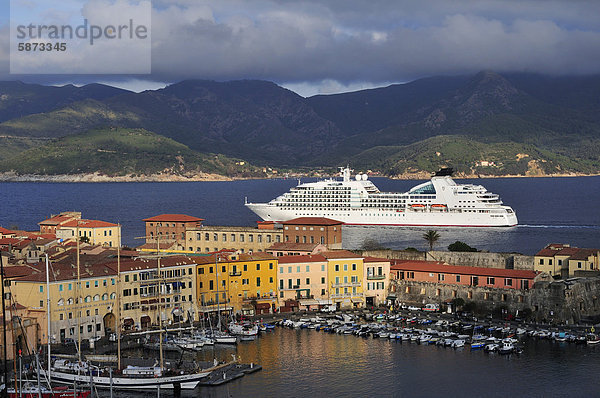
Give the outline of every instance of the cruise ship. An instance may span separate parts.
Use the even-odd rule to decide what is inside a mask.
[[[504,206],[498,195],[487,191],[482,185],[466,184],[457,184],[452,178],[452,168],[441,169],[428,181],[414,187],[405,193],[381,192],[368,178],[367,174],[358,174],[352,179],[350,168],[340,168],[341,179],[329,179],[315,182],[301,183],[289,191],[267,203],[250,203],[246,201],[245,205],[265,221],[283,222],[299,217],[324,217],[338,220],[350,225],[377,225],[459,227],[510,227],[518,224],[516,213],[510,206]]]

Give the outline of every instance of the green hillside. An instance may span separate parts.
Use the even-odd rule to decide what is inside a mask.
[[[467,136],[438,136],[405,146],[394,146],[376,147],[362,152],[354,157],[352,164],[355,168],[360,168],[380,171],[387,175],[398,175],[423,171],[433,172],[444,166],[454,167],[456,171],[465,175],[534,175],[559,174],[568,172],[577,173],[593,173],[598,171],[598,160],[592,161],[581,158],[573,159],[557,153],[537,148],[533,145],[513,142],[495,143],[486,143],[477,141]],[[600,140],[596,140],[593,145],[600,150]]]
[[[185,176],[200,172],[235,177],[262,176],[262,170],[223,155],[203,154],[190,149],[186,146],[167,138],[142,129],[109,128],[91,131],[77,135],[65,137],[41,146],[27,150],[0,163],[0,171],[14,171],[20,174],[35,174],[50,175],[61,174],[100,173],[108,176],[139,175],[148,175],[162,173]]]

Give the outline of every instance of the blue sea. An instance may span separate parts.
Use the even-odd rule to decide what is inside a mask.
[[[460,350],[400,343],[383,339],[369,339],[304,330],[279,329],[253,342],[243,342],[237,348],[214,348],[198,354],[203,360],[228,360],[236,353],[244,363],[254,362],[263,366],[263,370],[219,387],[202,387],[182,395],[197,397],[301,397],[309,396],[380,397],[487,397],[526,396],[530,397],[597,396],[600,386],[596,373],[600,363],[600,347],[577,346],[547,341],[531,341],[525,345],[523,354],[519,356],[488,355],[480,351]],[[84,217],[122,223],[124,244],[135,246],[142,242],[135,238],[144,235],[144,218],[163,213],[183,213],[204,218],[207,225],[254,225],[258,217],[244,207],[244,198],[255,202],[268,201],[296,184],[297,180],[248,180],[228,182],[154,183],[0,183],[0,226],[37,230],[37,223],[53,214],[69,210],[81,211]],[[469,180],[465,182],[482,184],[516,210],[520,225],[513,228],[480,229],[444,228],[437,229],[441,236],[436,248],[442,249],[458,239],[482,250],[533,254],[550,242],[562,242],[581,247],[600,247],[600,177],[574,177],[570,178],[525,178]],[[426,248],[422,237],[423,229],[394,227],[344,227],[345,248],[359,248],[366,238],[374,239],[385,246],[402,249],[407,247]],[[374,182],[384,191],[404,191],[421,182],[376,178]],[[149,394],[128,392],[116,394],[120,398],[142,397]],[[172,397],[173,391],[162,391],[159,396]],[[108,397],[108,392],[100,392],[100,396]]]
[[[145,235],[143,218],[165,213],[182,213],[203,218],[206,225],[255,225],[258,218],[244,206],[245,198],[253,202],[267,201],[287,191],[299,181],[292,179],[274,179],[219,182],[129,183],[0,183],[0,225],[7,228],[17,226],[21,229],[38,230],[38,222],[62,211],[81,211],[84,218],[104,220],[121,224],[123,229],[123,243],[130,246],[142,244],[137,238]],[[580,247],[600,247],[600,176],[587,177],[517,178],[499,178],[456,181],[481,184],[494,193],[498,193],[504,202],[516,211],[520,225],[513,228],[435,228],[441,236],[435,248],[444,250],[448,244],[460,240],[480,250],[533,254],[550,242],[561,242]],[[348,249],[360,248],[366,239],[372,239],[389,248],[402,249],[409,247],[425,249],[427,244],[421,237],[425,229],[410,227],[344,227],[344,247]],[[374,183],[383,191],[405,191],[423,181],[374,178]]]

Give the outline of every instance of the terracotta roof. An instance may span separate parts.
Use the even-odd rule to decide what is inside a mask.
[[[286,225],[327,225],[325,226],[334,225],[338,225],[343,224],[343,222],[323,217],[300,217],[294,219],[282,222],[281,224]]]
[[[32,269],[28,266],[4,266],[4,271],[6,278],[17,278],[28,275],[32,273]]]
[[[60,224],[73,219],[77,217],[65,215],[57,215],[55,216],[50,218],[42,221],[37,224],[40,225],[49,225],[51,226],[60,225]]]
[[[391,265],[391,270],[404,271],[414,271],[429,272],[449,274],[455,274],[497,277],[514,278],[533,279],[539,273],[535,271],[492,268],[446,265],[438,262],[405,260],[403,261],[398,261]]]
[[[332,259],[355,258],[363,258],[359,255],[354,253],[347,250],[332,250],[334,251],[329,251],[321,252],[320,254],[324,256],[324,257],[328,259]]]
[[[75,227],[79,226],[81,228],[97,228],[112,227],[119,226],[116,224],[98,220],[91,220],[83,219],[81,220],[72,220],[65,223],[60,226],[65,227]]]
[[[375,262],[391,262],[390,259],[383,258],[369,257],[364,257],[363,261],[364,263]]]
[[[559,250],[546,247],[538,252],[535,256],[544,257],[552,257],[557,254]]]
[[[12,234],[15,233],[11,230],[9,230],[5,228],[0,226],[0,234]]]
[[[328,260],[320,254],[316,254],[314,255],[291,255],[279,256],[278,259],[279,264],[300,263],[321,262],[325,262]]]
[[[156,216],[144,219],[143,221],[148,222],[163,222],[161,221],[168,222],[194,222],[203,221],[204,219],[182,214],[162,214]]]
[[[270,246],[267,250],[272,251],[303,251],[312,252],[320,244],[316,243],[304,243],[282,242],[277,242]]]
[[[0,240],[0,245],[14,245],[21,241],[20,239],[14,238],[3,238],[1,239]]]
[[[116,275],[116,271],[108,264],[82,264],[80,267],[80,278],[83,280],[88,279],[99,278]],[[77,280],[77,269],[72,263],[62,263],[52,262],[50,270],[51,273],[50,278],[50,282],[72,280]],[[39,264],[31,267],[30,274],[15,279],[16,281],[41,282],[46,282],[45,264]]]
[[[600,251],[599,249],[587,249],[583,248],[581,249],[580,249],[573,255],[568,259],[573,260],[587,260],[589,257],[594,255]]]

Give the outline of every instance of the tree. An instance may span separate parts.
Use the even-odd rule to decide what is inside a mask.
[[[80,238],[80,242],[83,243],[89,243],[90,241],[89,237],[87,236],[81,236]]]
[[[460,241],[456,241],[448,246],[448,250],[454,252],[475,252],[479,251],[477,249],[472,247],[465,243]]]
[[[434,244],[439,240],[440,236],[438,232],[433,230],[429,230],[429,231],[422,235],[422,238],[426,240],[428,242],[430,251],[434,250],[433,249]]]
[[[386,250],[389,248],[387,248],[382,245],[376,240],[372,238],[366,238],[363,242],[361,249],[364,250],[370,251],[377,250]]]
[[[460,308],[464,306],[465,304],[465,302],[463,298],[457,297],[452,300],[452,304],[453,304],[455,310]]]

